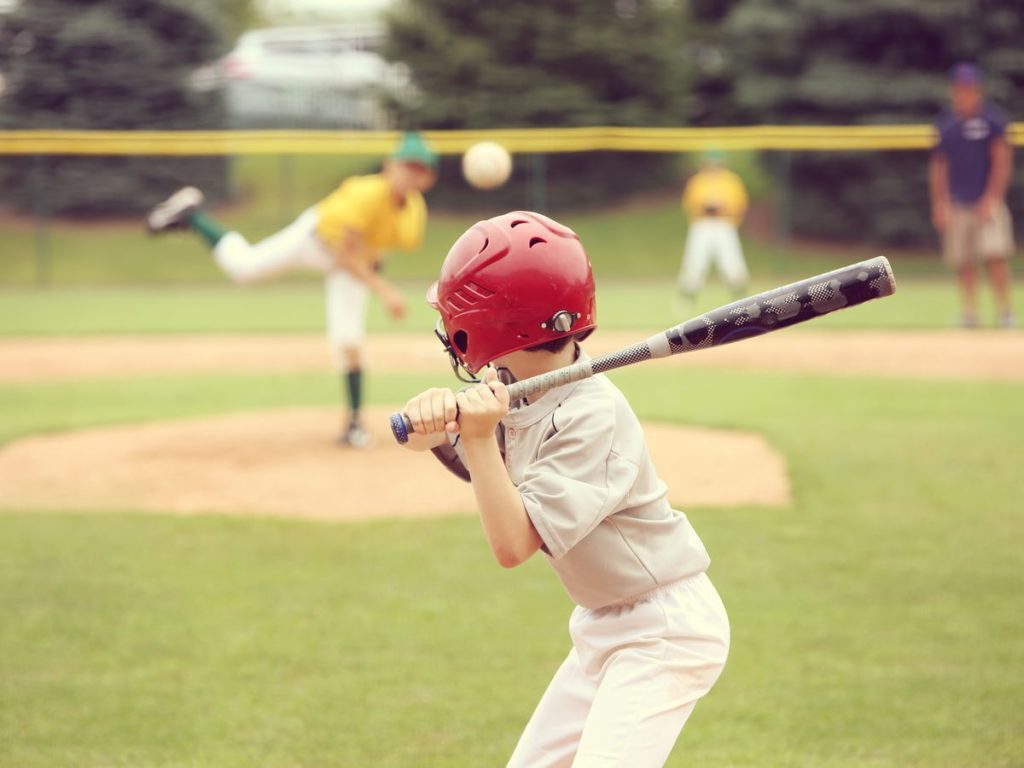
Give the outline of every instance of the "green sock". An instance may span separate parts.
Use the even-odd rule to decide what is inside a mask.
[[[197,210],[190,215],[188,223],[190,227],[206,240],[211,248],[216,246],[217,244],[229,230],[227,230],[202,210]]]
[[[345,386],[347,398],[351,413],[351,422],[358,425],[362,398],[362,373],[360,369],[355,369],[345,373]]]

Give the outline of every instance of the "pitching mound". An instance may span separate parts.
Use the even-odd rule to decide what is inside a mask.
[[[372,448],[360,451],[335,446],[332,441],[340,418],[336,409],[304,409],[266,411],[169,422],[118,426],[17,440],[0,449],[0,506],[9,509],[124,510],[183,513],[255,514],[333,520],[439,515],[475,509],[471,488],[446,472],[429,454],[419,454],[397,447],[387,429],[387,409],[371,409],[366,414],[377,440]],[[650,423],[646,430],[652,455],[674,504],[684,509],[695,506],[782,505],[789,503],[790,491],[783,458],[759,435]]]

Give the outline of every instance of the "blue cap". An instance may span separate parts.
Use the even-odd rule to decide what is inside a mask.
[[[949,75],[949,79],[952,84],[961,85],[979,85],[982,80],[982,74],[980,68],[975,64],[966,62],[962,62],[954,65],[950,70]]]

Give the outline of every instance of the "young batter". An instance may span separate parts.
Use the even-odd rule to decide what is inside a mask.
[[[621,766],[644,768],[663,765],[695,704],[713,685],[726,662],[730,627],[721,600],[705,573],[709,563],[707,552],[685,515],[672,509],[647,452],[642,428],[623,395],[603,375],[555,388],[529,402],[510,403],[506,383],[562,367],[587,356],[577,343],[596,327],[594,287],[590,264],[576,234],[540,213],[516,212],[477,223],[454,244],[427,299],[439,311],[452,364],[473,374],[486,369],[485,380],[459,392],[433,388],[411,399],[404,408],[415,430],[407,445],[415,450],[432,450],[449,468],[472,483],[487,540],[501,566],[514,568],[540,549],[577,605],[568,624],[573,646],[532,715],[508,765],[533,768]]]
[[[183,188],[152,210],[147,219],[147,227],[153,234],[188,226],[202,236],[211,248],[214,259],[227,276],[237,283],[256,283],[296,269],[325,273],[326,310],[328,336],[349,405],[349,420],[338,442],[355,447],[366,447],[370,438],[359,420],[362,395],[362,346],[365,333],[365,315],[370,291],[376,294],[393,317],[400,318],[405,313],[405,301],[400,291],[380,274],[383,252],[392,249],[413,250],[422,242],[427,213],[423,195],[436,181],[437,156],[417,133],[407,133],[378,174],[352,177],[344,181],[334,192],[301,214],[292,224],[254,245],[241,234],[222,227],[201,209],[203,194],[194,187]]]

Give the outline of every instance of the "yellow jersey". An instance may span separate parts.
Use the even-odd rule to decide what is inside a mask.
[[[357,232],[366,244],[367,259],[374,265],[379,259],[381,251],[393,249],[412,250],[421,245],[426,223],[426,205],[422,195],[414,190],[407,194],[404,205],[398,205],[393,198],[388,180],[381,174],[349,177],[340,186],[316,206],[319,217],[317,235],[330,249],[336,250],[341,246],[347,228]]]
[[[748,204],[748,197],[744,186],[740,178],[730,170],[722,168],[700,170],[690,178],[685,188],[682,199],[682,208],[691,221],[698,218],[709,216],[720,216],[728,219],[738,226],[744,217]]]

